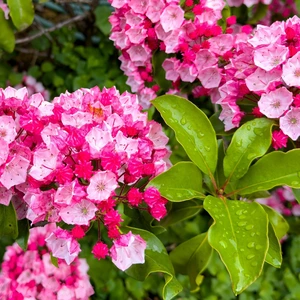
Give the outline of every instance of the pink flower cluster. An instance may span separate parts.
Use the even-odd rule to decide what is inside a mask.
[[[9,15],[10,11],[7,4],[4,3],[3,0],[0,0],[0,8],[4,13],[5,19],[9,19]]]
[[[116,207],[120,203],[143,210],[148,210],[153,217],[159,220],[166,215],[166,200],[162,198],[157,190],[150,188],[143,191],[145,184],[152,178],[167,169],[170,165],[169,158],[170,152],[166,147],[168,139],[157,122],[147,120],[147,114],[142,112],[136,96],[126,92],[121,95],[115,88],[101,90],[97,87],[77,90],[73,93],[65,93],[54,99],[52,103],[45,101],[40,93],[29,96],[26,87],[18,90],[9,87],[0,91],[0,204],[8,205],[12,199],[20,220],[25,217],[35,224],[42,221],[53,222],[63,222],[73,226],[71,232],[57,227],[47,239],[48,246],[55,257],[63,259],[69,264],[75,260],[80,250],[78,239],[82,238],[93,220],[106,228],[109,238],[113,240],[115,247],[126,244],[120,230],[122,219]],[[97,258],[103,258],[107,255],[111,255],[115,261],[118,251],[111,250],[100,240],[92,251]],[[129,238],[128,245],[133,242]]]
[[[265,117],[279,121],[279,130],[274,133],[273,145],[275,149],[286,147],[287,137],[289,137],[293,140],[297,140],[300,134],[300,37],[299,33],[300,23],[300,19],[296,16],[286,21],[276,22],[270,26],[258,25],[253,35],[251,35],[246,40],[235,43],[234,54],[229,63],[224,67],[223,72],[224,80],[212,98],[213,102],[222,105],[222,112],[219,118],[224,121],[226,130],[239,126],[240,120],[247,112],[242,110],[245,102],[252,103],[252,114],[257,117]]]
[[[280,213],[286,216],[294,216],[299,217],[300,215],[300,205],[296,200],[290,187],[285,186],[281,188],[277,188],[274,192],[273,191],[270,197],[266,198],[261,198],[255,200],[258,202],[267,205],[271,207]]]
[[[48,101],[50,100],[50,95],[49,91],[45,89],[45,88],[41,82],[37,82],[35,78],[29,75],[24,75],[21,83],[14,87],[15,89],[19,89],[23,87],[26,87],[28,92],[28,96],[30,96],[36,93],[41,93],[45,100]]]
[[[63,300],[67,299],[74,300],[88,300],[90,296],[94,293],[93,287],[91,285],[87,274],[88,266],[85,260],[76,258],[71,265],[67,265],[64,261],[60,260],[58,269],[52,264],[49,250],[45,242],[45,238],[56,228],[55,224],[49,224],[44,227],[37,227],[30,229],[30,234],[28,242],[28,249],[24,252],[17,243],[8,247],[4,256],[4,260],[1,266],[0,281],[0,300],[12,300],[35,299]]]
[[[179,1],[155,0],[127,0],[123,1],[115,0],[110,0],[111,4],[116,10],[110,18],[112,29],[110,39],[114,41],[115,46],[122,51],[121,60],[121,68],[128,77],[127,84],[131,86],[132,91],[138,93],[143,107],[149,107],[150,101],[156,97],[156,93],[160,91],[160,87],[153,81],[154,71],[151,60],[160,52],[166,54],[162,65],[166,73],[166,79],[174,82],[172,89],[166,92],[179,94],[181,82],[194,82],[200,79],[205,88],[218,87],[221,77],[220,72],[217,66],[218,57],[227,55],[233,44],[233,39],[231,35],[220,36],[222,28],[216,24],[221,17],[221,12],[226,3],[222,0],[205,0],[196,5],[195,1],[181,1],[181,7]],[[185,16],[189,16],[188,20]]]

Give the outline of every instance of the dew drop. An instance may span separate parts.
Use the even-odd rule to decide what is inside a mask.
[[[251,235],[251,237],[253,237],[257,234],[253,232],[252,232]]]
[[[240,221],[241,220],[246,218],[246,216],[242,215],[240,216],[239,217]]]
[[[249,125],[247,125],[247,130],[250,131],[251,130],[251,126]]]
[[[248,260],[250,260],[256,256],[253,254],[249,254],[247,257]]]
[[[254,225],[251,224],[246,226],[246,230],[250,230],[253,229]]]
[[[248,153],[247,159],[249,160],[253,159],[256,155],[255,153],[250,153],[249,155]]]
[[[292,181],[291,184],[294,185],[299,185],[299,182],[297,181]]]
[[[242,221],[238,223],[238,226],[241,227],[245,226],[247,223],[246,221]]]
[[[253,262],[250,264],[254,267],[256,267],[258,263],[257,262]]]
[[[261,232],[256,232],[256,236],[257,234],[259,237],[260,233]]]
[[[204,133],[203,133],[199,131],[197,134],[197,135],[199,138],[203,138],[204,137]]]
[[[236,145],[237,147],[241,147],[243,142],[242,140],[241,140],[237,142]]]
[[[227,248],[227,243],[225,241],[221,241],[219,242],[220,244],[223,248]]]
[[[256,122],[254,120],[252,123],[253,126],[256,126]]]
[[[262,246],[258,244],[259,245],[256,245],[255,249],[258,250],[262,248]]]
[[[237,212],[236,210],[236,215],[242,215],[243,211],[244,210],[238,210]]]
[[[249,242],[247,245],[248,248],[253,248],[255,245],[255,243],[253,242]]]
[[[211,148],[207,146],[204,147],[207,152],[210,152]]]
[[[187,122],[185,118],[182,118],[180,122],[182,125],[185,125]]]
[[[244,248],[240,248],[240,251],[243,252],[246,250]]]

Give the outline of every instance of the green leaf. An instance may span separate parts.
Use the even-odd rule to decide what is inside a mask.
[[[297,202],[300,204],[300,189],[296,189],[294,188],[292,189],[293,193],[293,194]]]
[[[216,182],[218,187],[221,187],[224,183],[226,179],[224,175],[223,162],[225,155],[224,143],[223,140],[220,139],[216,142],[218,142],[218,159],[217,166],[216,170],[215,175]]]
[[[175,202],[179,202],[188,200],[199,197],[204,199],[206,197],[201,193],[202,189],[202,175],[200,170],[191,162],[180,162],[175,165],[165,172],[159,175],[153,179],[148,183],[147,187],[151,186],[157,188],[162,196],[170,201]]]
[[[204,201],[204,207],[215,221],[208,231],[208,240],[210,244],[219,254],[229,273],[231,278],[233,291],[236,295],[242,292],[260,276],[268,249],[268,218],[263,208],[257,202],[249,203],[240,201],[224,200],[211,196],[207,196]]]
[[[172,207],[170,211],[168,211],[168,213],[165,218],[162,219],[158,224],[165,227],[172,225],[176,223],[192,217],[198,214],[200,211],[202,207],[196,201],[190,200],[191,201],[186,201],[182,203],[172,203]]]
[[[274,228],[273,227],[271,223],[269,223],[268,231],[269,243],[269,247],[265,261],[273,266],[277,268],[279,268],[281,267],[282,259],[281,247],[280,243],[275,234]]]
[[[0,48],[8,52],[12,52],[14,50],[15,44],[15,38],[13,30],[10,25],[8,21],[5,18],[4,13],[0,8],[0,29],[1,27],[0,34]]]
[[[16,213],[14,208],[12,204],[12,202],[9,202],[11,203],[7,206],[0,204],[0,237],[4,237],[2,236],[9,237],[16,239],[18,236],[18,227]]]
[[[248,23],[251,24],[256,24],[261,20],[264,18],[267,13],[268,9],[269,6],[264,4],[260,2],[257,6],[254,15],[249,19]]]
[[[29,235],[29,222],[27,219],[23,219],[18,221],[18,233],[19,231],[18,237],[16,240],[16,241],[21,248],[25,251],[27,250],[28,241]]]
[[[253,193],[259,191],[268,190],[276,186],[285,185],[295,188],[300,188],[300,149],[295,149],[285,153],[277,151],[269,153],[260,159],[254,165],[250,167],[246,175],[239,180],[237,185],[237,189],[236,193],[243,195]]]
[[[277,212],[277,211],[270,207],[265,205],[261,205],[264,209],[268,216],[269,221],[272,225],[273,226],[276,237],[280,240],[281,239],[286,235],[289,229],[289,226],[287,222],[282,215]]]
[[[94,14],[95,12],[96,21],[95,23],[96,25],[104,35],[109,35],[109,34],[111,30],[111,25],[108,19],[112,12],[111,7],[106,5],[101,5],[96,8]]]
[[[54,257],[51,252],[50,255],[51,263],[57,268],[59,268],[58,262],[58,258]]]
[[[178,246],[170,253],[170,257],[176,272],[189,276],[191,285],[191,291],[197,291],[202,281],[202,276],[200,275],[204,270],[207,266],[211,258],[213,250],[209,244],[207,237],[207,233],[203,233],[191,239],[184,242]]]
[[[25,29],[32,24],[34,17],[34,9],[33,5],[32,0],[7,0],[7,3],[9,7],[10,11],[10,15],[14,24],[16,28],[20,31]]]
[[[145,264],[135,264],[125,271],[128,275],[138,280],[143,281],[152,273],[156,272],[163,273],[165,280],[165,284],[163,290],[163,299],[167,300],[171,299],[177,295],[182,289],[181,285],[176,278],[174,274],[174,269],[166,250],[160,240],[156,236],[151,233],[147,231],[135,228],[130,227],[126,227],[123,231],[131,231],[135,234],[139,234],[147,243],[147,247],[145,253]]]
[[[247,122],[238,129],[234,134],[231,142],[226,152],[224,160],[224,173],[227,178],[228,176],[228,181],[235,181],[245,175],[250,165],[253,160],[264,155],[267,151],[271,144],[272,136],[271,129],[274,122],[271,120],[264,118],[260,118],[252,121]]]
[[[178,142],[182,145],[190,159],[198,166],[201,171],[212,176],[216,168],[217,160],[217,141],[215,132],[210,122],[205,114],[187,99],[172,95],[165,95],[160,97],[159,97],[152,101],[153,105],[158,109],[166,123],[174,130]]]

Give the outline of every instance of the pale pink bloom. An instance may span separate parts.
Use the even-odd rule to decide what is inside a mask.
[[[7,206],[9,205],[11,198],[12,200],[13,194],[11,190],[8,190],[4,187],[0,187],[0,204]]]
[[[165,149],[166,146],[168,142],[168,137],[163,133],[161,124],[158,123],[153,121],[150,121],[149,124],[150,129],[148,134],[147,135],[148,138],[152,141],[154,145],[153,146],[154,149]]]
[[[69,205],[71,204],[74,193],[74,189],[76,181],[74,181],[68,184],[65,184],[59,187],[56,192],[54,196],[54,202],[60,205],[64,206]]]
[[[162,65],[162,66],[166,72],[166,74],[165,76],[167,80],[175,81],[178,79],[179,75],[177,71],[178,67],[179,67],[180,61],[175,58],[169,58],[165,59]]]
[[[95,155],[98,154],[101,149],[110,142],[114,140],[113,139],[111,135],[111,132],[107,130],[103,130],[97,127],[93,127],[88,133],[85,138],[85,139],[88,143],[90,147],[91,154]]]
[[[283,186],[282,194],[285,199],[285,200],[290,201],[294,201],[295,199],[295,197],[292,190],[289,186]]]
[[[112,0],[111,5],[116,8],[120,8],[124,5],[128,3],[128,0]]]
[[[152,88],[149,88],[145,87],[144,90],[143,88],[139,94],[139,99],[140,105],[144,108],[142,109],[147,109],[151,106],[151,102],[149,102],[157,97],[157,96],[155,92],[154,92]]]
[[[71,205],[62,209],[61,209],[59,214],[64,222],[68,224],[85,225],[89,225],[89,221],[95,217],[95,212],[97,211],[97,207],[91,202],[87,200],[83,199],[81,202]]]
[[[198,75],[198,78],[203,86],[208,89],[210,88],[214,88],[218,87],[221,81],[221,76],[220,71],[218,67],[211,67],[203,69]]]
[[[62,118],[61,120],[64,125],[69,125],[77,128],[81,128],[83,126],[87,124],[91,124],[93,122],[93,118],[92,114],[88,112],[83,112],[79,111],[73,114],[62,113]]]
[[[120,131],[119,130],[115,139],[115,148],[117,152],[126,152],[128,157],[129,158],[138,151],[138,140],[136,139],[129,138],[125,137],[123,133]]]
[[[96,201],[96,202],[101,201],[107,200],[118,186],[116,175],[113,172],[109,171],[98,171],[96,174],[91,177],[89,186],[87,188],[87,198]]]
[[[287,47],[277,44],[271,44],[271,45],[254,50],[254,61],[255,65],[267,71],[269,71],[286,61],[287,57],[289,53],[289,49]]]
[[[164,4],[163,0],[149,0],[149,4],[148,9],[146,13],[146,15],[153,23],[157,23],[159,21],[160,17],[162,11],[165,6],[165,2]]]
[[[180,29],[178,29],[171,31],[171,34],[170,34],[163,40],[166,47],[165,51],[167,54],[171,53],[175,53],[179,43],[180,31]]]
[[[131,27],[138,26],[143,22],[144,18],[141,16],[137,14],[132,11],[128,10],[130,11],[127,11],[124,15],[126,20],[126,24],[130,25]]]
[[[249,90],[252,91],[266,91],[272,83],[276,83],[281,81],[281,76],[282,72],[281,68],[277,68],[270,71],[266,71],[260,68],[257,68],[254,73],[253,73],[245,79],[246,84]]]
[[[293,140],[297,140],[300,134],[300,108],[296,108],[292,107],[286,114],[279,119],[280,128],[283,132],[283,133],[287,135]]]
[[[4,187],[8,189],[12,188],[11,187],[25,182],[27,177],[27,171],[30,162],[25,158],[21,156],[17,155],[17,156],[13,157],[11,161],[5,165],[4,171],[0,177],[0,181]]]
[[[65,285],[61,287],[57,294],[57,300],[63,300],[70,299],[74,299],[75,294],[74,289],[73,287],[69,287]]]
[[[16,124],[14,120],[11,116],[2,115],[1,117],[0,115],[0,137],[7,142],[10,143],[14,140],[17,135],[16,128]]]
[[[129,0],[129,4],[128,2],[129,7],[131,7],[134,12],[137,13],[141,14],[145,14],[148,8],[149,4],[149,0]]]
[[[225,1],[221,0],[205,0],[202,2],[204,6],[209,8],[213,10],[222,11],[222,9],[223,9],[225,5]]]
[[[0,166],[5,163],[8,157],[9,151],[9,149],[8,142],[4,140],[4,139],[0,137]]]
[[[222,111],[219,117],[220,120],[224,122],[225,128],[226,131],[239,126],[240,121],[243,115],[243,114],[240,110],[239,106],[234,103],[220,103],[222,107]]]
[[[258,106],[260,110],[260,112],[267,116],[269,118],[278,118],[283,115],[284,112],[288,109],[290,105],[293,101],[293,94],[286,89],[285,86],[270,92],[267,94],[263,94],[258,102]]]
[[[185,82],[189,82],[192,83],[197,78],[197,74],[198,74],[197,70],[194,64],[182,63],[181,63],[178,68],[177,71],[180,76],[181,80]]]
[[[130,232],[129,233],[122,235],[116,240],[114,241],[114,245],[110,248],[111,253],[112,261],[120,270],[124,271],[129,268],[133,264],[141,264],[145,262],[145,255],[146,243],[139,235],[135,235]]]
[[[132,27],[126,31],[126,35],[127,35],[131,43],[135,44],[139,44],[143,42],[146,39],[147,35],[147,30],[142,27]]]
[[[227,0],[228,5],[231,7],[238,7],[242,5],[244,1],[245,0]]]
[[[6,89],[2,90],[5,97],[6,98],[15,98],[23,101],[26,97],[27,99],[28,93],[26,87],[24,87],[20,89],[15,89],[11,87],[7,87]]]
[[[171,4],[165,8],[161,14],[160,17],[161,24],[165,32],[167,32],[180,28],[184,20],[184,12],[180,6],[175,4]]]
[[[283,65],[283,71],[282,78],[287,85],[290,86],[295,86],[299,88],[300,86],[300,52],[297,52],[292,58],[288,59],[286,63],[284,64]]]
[[[233,36],[228,34],[223,34],[218,36],[217,36],[209,39],[210,47],[210,51],[211,51],[217,54],[222,55],[232,49],[234,40],[233,41]]]
[[[49,148],[39,149],[38,150],[34,152],[33,161],[33,165],[29,172],[29,176],[30,174],[34,179],[38,180],[42,180],[43,179],[53,172],[53,171],[56,167],[57,163],[57,157],[59,153],[59,151],[57,147],[56,147],[54,143],[51,143]]]
[[[53,115],[54,104],[46,101],[41,93],[36,93],[32,95],[31,95],[30,99],[29,97],[30,105],[35,107],[38,108],[38,113],[39,117],[49,116]]]
[[[281,39],[281,36],[285,34],[285,32],[283,26],[278,25],[278,23],[274,23],[273,27],[266,26],[258,24],[255,32],[253,37],[248,40],[248,41],[251,45],[255,47],[263,45],[270,45],[276,43],[277,43],[277,41]]]
[[[128,48],[131,44],[128,37],[125,32],[125,30],[121,31],[115,32],[112,32],[109,39],[113,41],[114,41],[115,46],[120,49]]]
[[[132,45],[127,51],[129,55],[131,60],[134,62],[143,62],[147,60],[149,56],[149,52],[145,46],[139,45]]]
[[[295,216],[299,217],[300,215],[300,204],[297,204],[293,206],[292,209],[292,214]]]
[[[202,69],[213,66],[217,63],[217,58],[213,55],[211,51],[205,49],[201,49],[196,55],[196,58],[195,62],[194,62],[198,70],[198,72],[202,71]]]
[[[52,253],[53,256],[57,258],[64,259],[69,266],[77,257],[80,251],[81,251],[79,243],[73,238],[69,232],[60,228],[58,228],[48,236],[45,240],[47,244],[48,247]]]

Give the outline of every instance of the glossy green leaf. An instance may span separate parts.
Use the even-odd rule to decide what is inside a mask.
[[[268,216],[269,221],[272,225],[273,226],[276,237],[280,240],[281,239],[286,235],[289,229],[289,226],[287,222],[284,217],[271,207],[265,205],[261,205],[264,209]]]
[[[0,9],[0,29],[1,27],[0,34],[0,48],[8,52],[12,52],[15,46],[15,38],[13,30],[10,25],[8,21],[6,20],[4,16],[4,12]]]
[[[222,139],[221,139],[219,140],[218,141],[218,159],[217,166],[215,174],[215,179],[218,187],[222,187],[226,179],[224,175],[223,161],[225,156],[225,152],[224,143]]]
[[[178,246],[170,253],[170,257],[176,272],[189,276],[192,291],[198,290],[200,285],[202,281],[202,276],[200,275],[204,270],[207,266],[211,258],[213,249],[209,244],[207,237],[207,233],[204,233],[184,242]]]
[[[243,195],[253,193],[259,191],[268,190],[276,186],[285,185],[295,188],[300,188],[300,149],[295,149],[285,153],[277,151],[269,153],[260,159],[254,165],[250,167],[246,175],[239,180],[237,186],[237,194]]]
[[[300,189],[297,189],[293,188],[292,190],[295,198],[298,203],[300,204]]]
[[[258,22],[264,18],[268,11],[268,7],[270,6],[264,4],[260,2],[257,6],[254,14],[250,20],[247,22],[250,24],[257,24]]]
[[[28,241],[29,235],[29,222],[27,219],[23,219],[18,221],[18,233],[19,231],[18,237],[16,240],[16,241],[21,248],[25,251],[27,250]]]
[[[0,237],[4,236],[9,237],[16,239],[18,235],[18,227],[16,213],[14,208],[12,204],[12,202],[9,202],[11,203],[7,206],[0,204]]]
[[[112,12],[112,9],[108,6],[101,5],[96,8],[94,14],[95,12],[96,21],[95,23],[97,27],[101,30],[104,35],[109,35],[109,34],[111,30],[111,25],[108,19]]]
[[[270,223],[269,222],[268,231],[269,243],[269,247],[265,261],[273,266],[277,268],[281,268],[282,258],[281,245],[277,237],[276,237],[274,229],[272,224]]]
[[[215,221],[208,231],[208,240],[210,244],[219,254],[229,273],[231,278],[233,291],[236,295],[242,292],[260,276],[268,249],[268,218],[263,208],[257,202],[249,203],[240,201],[224,200],[211,196],[207,196],[204,201],[204,207]]]
[[[253,160],[264,155],[267,151],[271,144],[272,136],[271,129],[274,122],[271,120],[264,118],[260,118],[252,121],[247,122],[240,127],[234,134],[231,142],[226,152],[224,160],[224,173],[228,180],[235,181],[240,178],[244,176]]]
[[[125,271],[127,274],[138,280],[143,281],[147,278],[149,274],[156,272],[163,273],[165,280],[165,284],[163,290],[163,299],[167,300],[171,299],[177,295],[182,289],[181,285],[176,278],[174,274],[174,269],[169,257],[165,248],[161,242],[156,236],[151,233],[147,231],[135,228],[130,227],[126,227],[123,231],[131,231],[135,234],[139,234],[147,243],[147,247],[145,253],[145,264],[135,264]]]
[[[153,179],[148,183],[147,187],[156,187],[159,191],[161,195],[170,201],[175,202],[179,202],[196,198],[205,198],[204,194],[201,193],[202,189],[202,175],[200,170],[191,162],[180,162],[175,165],[165,172],[159,175]]]
[[[15,26],[18,30],[23,30],[30,26],[32,24],[34,17],[34,9],[33,5],[32,0],[7,0],[7,3],[9,7],[10,11],[10,15]]]
[[[216,168],[217,160],[217,144],[216,135],[214,130],[206,115],[192,103],[186,99],[172,95],[164,95],[153,100],[152,103],[158,110],[165,121],[175,132],[178,142],[182,145],[190,159],[206,174],[213,174]]]
[[[169,226],[192,217],[198,214],[202,208],[202,205],[199,205],[196,201],[190,200],[191,201],[186,201],[182,203],[172,203],[172,208],[168,212],[165,218],[162,219],[158,224],[165,227]]]

